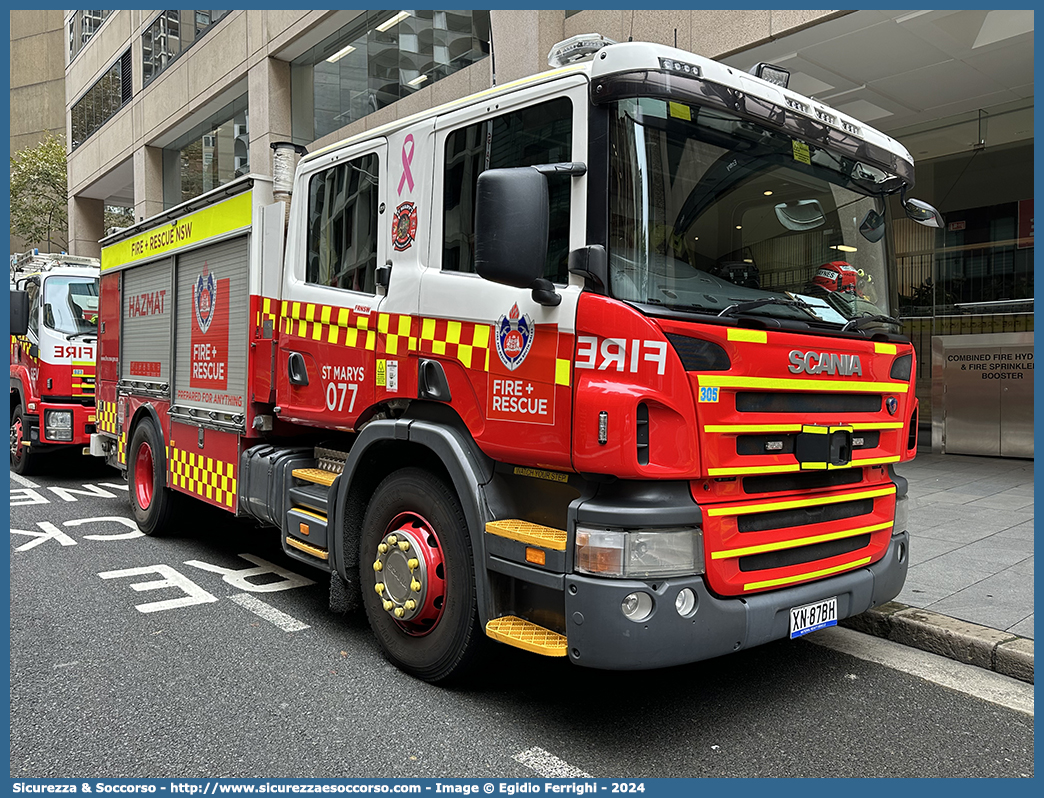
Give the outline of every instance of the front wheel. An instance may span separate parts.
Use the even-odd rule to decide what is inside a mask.
[[[10,454],[11,470],[18,474],[27,476],[36,472],[40,456],[31,452],[27,444],[29,426],[22,412],[22,406],[18,403],[13,409],[11,417],[10,438]]]
[[[175,507],[179,498],[174,491],[166,487],[166,476],[163,464],[163,448],[159,432],[151,419],[145,417],[134,429],[128,454],[128,472],[129,490],[133,514],[140,530],[147,535],[161,535],[171,532],[174,524]]]
[[[463,510],[455,493],[444,481],[419,468],[407,468],[392,473],[379,484],[366,511],[360,538],[360,581],[367,618],[387,658],[400,669],[434,684],[463,673],[471,662],[483,637],[478,621],[473,554]]]

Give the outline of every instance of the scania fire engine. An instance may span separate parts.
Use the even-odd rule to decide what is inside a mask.
[[[887,601],[899,593],[907,572],[906,483],[892,468],[915,455],[917,424],[912,347],[898,332],[886,261],[886,196],[898,192],[910,218],[938,226],[935,209],[904,195],[913,182],[912,158],[897,141],[784,86],[778,69],[758,68],[776,82],[670,47],[581,37],[552,50],[552,69],[380,127],[299,158],[299,147],[275,144],[275,180],[252,174],[102,240],[99,429],[91,447],[127,472],[134,515],[146,534],[176,531],[185,502],[201,501],[278,531],[286,556],[331,575],[331,603],[343,609],[361,603],[385,655],[402,669],[434,683],[461,672],[485,637],[596,669],[642,669],[692,662],[817,629]]]
[[[98,259],[33,252],[11,256],[10,441],[11,469],[23,475],[40,469],[43,454],[76,447],[83,451],[95,429],[95,353],[99,307],[99,263]]]

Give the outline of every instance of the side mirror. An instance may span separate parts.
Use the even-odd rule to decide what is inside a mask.
[[[10,295],[10,317],[11,335],[24,335],[28,332],[29,314],[29,300],[28,293],[24,291],[11,290]]]
[[[476,272],[486,280],[515,287],[533,289],[533,299],[541,304],[553,306],[560,303],[562,297],[554,292],[553,284],[542,277],[547,255],[549,220],[549,209],[547,179],[544,174],[532,167],[489,169],[480,174],[477,181],[476,197],[474,254]]]
[[[778,204],[774,207],[776,217],[786,229],[794,231],[807,231],[823,225],[826,220],[821,204],[816,199],[808,199],[792,202],[786,202]]]
[[[908,217],[918,223],[928,227],[940,228],[944,227],[944,219],[942,214],[928,203],[915,199],[907,199],[905,195],[905,186],[901,194],[901,203]]]

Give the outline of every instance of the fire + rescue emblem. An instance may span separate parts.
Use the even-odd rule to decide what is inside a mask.
[[[403,251],[409,248],[414,241],[417,229],[417,210],[414,202],[404,202],[396,207],[393,223],[393,230],[392,241],[394,249],[398,251]]]
[[[514,370],[520,366],[531,349],[535,333],[535,327],[532,319],[527,315],[521,315],[516,302],[506,316],[501,316],[497,322],[496,347],[500,359],[509,370]]]
[[[217,300],[217,284],[212,273],[208,271],[207,264],[204,263],[203,273],[197,277],[197,281],[193,287],[193,306],[197,322],[201,332],[206,333],[213,319]]]

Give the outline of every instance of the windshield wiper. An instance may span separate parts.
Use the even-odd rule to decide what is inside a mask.
[[[814,310],[812,306],[800,299],[790,299],[779,297],[767,297],[731,305],[722,310],[717,316],[724,317],[753,310],[766,305],[781,305],[799,308],[815,318],[821,320]]]
[[[81,332],[67,333],[66,334],[68,340],[73,340],[82,336],[86,337],[91,336],[97,337],[98,334],[97,331],[79,331]]]
[[[877,314],[865,314],[848,321],[842,328],[842,332],[850,330],[858,330],[872,323],[888,323],[900,327],[902,322],[897,318],[885,315]]]

